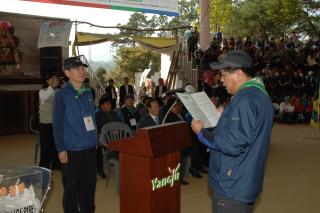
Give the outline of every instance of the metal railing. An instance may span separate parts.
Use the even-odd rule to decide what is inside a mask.
[[[182,80],[184,85],[187,83],[190,83],[196,90],[197,92],[198,88],[198,72],[197,68],[195,64],[195,60],[192,56],[189,61],[188,56],[188,51],[186,47],[185,47],[181,49],[181,51],[179,61],[179,67],[181,71],[180,72],[182,76]]]
[[[92,68],[89,62],[85,56],[84,55],[80,55],[77,57],[80,57],[81,61],[87,65],[88,65],[87,69],[85,70],[87,71],[90,82],[90,85],[93,89],[94,87],[95,95],[95,104],[98,105],[100,97],[104,94],[105,94],[105,90],[104,87],[98,78],[95,72]]]

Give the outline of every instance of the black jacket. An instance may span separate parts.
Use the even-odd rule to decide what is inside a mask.
[[[131,129],[135,131],[136,131],[136,125],[132,126],[130,121],[131,119],[135,119],[135,120],[137,124],[140,120],[139,112],[137,110],[133,113],[131,113],[127,107],[122,107],[120,111],[119,110],[119,115],[121,122],[123,122],[127,124],[130,128]]]
[[[125,85],[121,85],[123,86],[120,86],[120,107],[123,105],[124,101],[124,97],[128,94],[134,95],[134,94],[133,86],[132,85],[128,85],[128,93],[126,93],[126,90]]]
[[[117,99],[117,97],[116,90],[114,86],[107,86],[105,89],[105,91],[109,98],[112,99],[112,87],[114,89],[115,95],[115,99]]]
[[[143,128],[146,127],[153,126],[157,125],[153,118],[152,118],[150,114],[149,114],[145,116],[144,116],[137,125],[137,129]],[[158,116],[159,122],[160,125],[162,122],[162,121]]]
[[[155,91],[155,97],[158,98],[159,94],[159,86],[160,85],[156,86]],[[165,93],[167,90],[167,86],[163,85],[162,86],[162,93]]]
[[[169,112],[169,113],[165,121],[165,123],[169,123],[181,121],[185,121],[182,119],[176,114],[172,112]]]
[[[116,112],[113,111],[105,112],[101,110],[95,113],[97,129],[98,130],[98,134],[100,135],[102,127],[107,123],[114,122],[118,122],[120,121],[117,116]]]

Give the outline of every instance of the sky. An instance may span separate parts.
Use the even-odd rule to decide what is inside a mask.
[[[52,17],[67,18],[73,21],[77,20],[89,22],[93,24],[105,26],[115,26],[119,23],[122,24],[126,24],[128,21],[132,12],[116,10],[107,9],[91,8],[83,7],[52,4],[32,2],[23,1],[15,0],[0,0],[1,4],[0,11],[34,15]],[[91,52],[91,59],[95,61],[107,61],[111,60],[115,50],[111,49],[111,45],[109,41],[105,43],[82,47],[79,48],[80,53],[85,55],[89,60],[89,52]],[[98,33],[115,33],[118,31],[115,29],[105,29],[93,27],[89,27],[88,25],[78,25],[78,31]],[[73,35],[72,31],[70,35]]]

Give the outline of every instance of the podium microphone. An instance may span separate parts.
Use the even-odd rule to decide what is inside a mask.
[[[194,93],[195,91],[194,87],[190,84],[188,84],[184,87],[178,88],[173,90],[169,90],[162,94],[162,98],[166,96],[168,94],[183,93]]]

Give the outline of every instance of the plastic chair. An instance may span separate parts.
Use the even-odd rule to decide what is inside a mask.
[[[132,132],[128,125],[124,123],[118,122],[111,122],[104,125],[101,130],[101,134],[99,139],[102,150],[104,163],[103,164],[103,169],[106,176],[106,184],[107,186],[110,178],[110,173],[111,165],[115,166],[114,167],[115,173],[116,191],[118,195],[119,193],[119,174],[120,176],[119,167],[119,163],[118,152],[112,151],[108,149],[108,145],[110,142],[119,140],[132,136]]]
[[[37,208],[37,213],[44,212],[44,205],[49,193],[51,189],[52,177],[52,173],[49,169],[37,166],[32,166],[32,169],[37,170],[41,172],[42,180],[42,186],[40,187],[42,190],[42,200],[40,201],[40,205],[38,209]]]
[[[39,116],[37,115],[33,115],[35,116],[31,116],[29,122],[29,130],[36,135],[35,153],[34,158],[34,163],[37,164],[38,160],[38,151],[40,144],[40,129]]]

